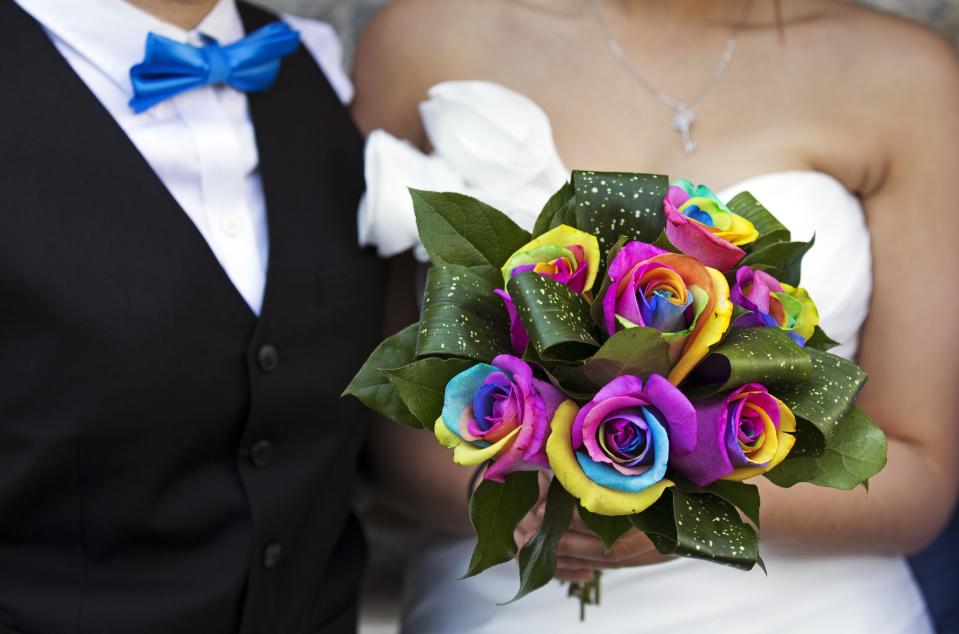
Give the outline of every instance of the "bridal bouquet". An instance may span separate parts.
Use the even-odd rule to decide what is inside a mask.
[[[643,531],[662,554],[703,559],[747,570],[762,562],[758,547],[760,495],[750,479],[761,476],[784,488],[802,482],[843,489],[863,485],[886,464],[886,437],[854,403],[867,376],[856,364],[826,352],[834,344],[820,328],[816,305],[800,284],[800,261],[814,242],[792,242],[789,231],[748,192],[724,204],[707,187],[652,174],[573,172],[572,177],[547,203],[530,234],[491,206],[459,194],[411,190],[420,238],[432,261],[419,321],[383,341],[345,391],[392,421],[431,431],[458,464],[483,470],[468,507],[478,540],[466,574],[473,575],[519,556],[520,584],[516,599],[546,584],[555,575],[557,546],[575,512],[609,549],[631,527]],[[514,528],[540,499],[539,474],[551,477],[541,529],[525,544],[514,543]],[[598,598],[598,581],[574,588],[583,605]]]

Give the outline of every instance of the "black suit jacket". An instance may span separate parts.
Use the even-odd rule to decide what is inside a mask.
[[[364,557],[362,536],[348,509],[355,464],[365,429],[357,405],[338,396],[380,335],[384,271],[376,258],[356,248],[355,210],[362,188],[362,140],[321,71],[303,48],[286,60],[271,91],[250,96],[268,213],[270,257],[263,311],[258,319],[241,298],[197,230],[116,123],[57,52],[40,27],[11,0],[0,0],[0,491],[0,631],[39,633],[302,633],[354,631],[356,591]],[[248,32],[274,19],[258,9],[240,7]]]

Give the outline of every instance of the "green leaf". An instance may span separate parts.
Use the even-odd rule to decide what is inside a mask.
[[[666,555],[672,555],[676,548],[676,523],[672,501],[672,492],[668,489],[660,498],[643,512],[629,516],[630,521],[634,527],[645,533],[659,553]]]
[[[816,326],[813,335],[805,342],[805,347],[819,350],[825,352],[838,345],[838,342],[833,340],[818,326]]]
[[[549,199],[535,222],[532,237],[536,238],[558,225],[565,223],[561,221],[554,224],[554,219],[564,220],[568,209],[572,208],[574,204],[573,189],[571,184],[567,182],[555,193]]]
[[[752,527],[742,522],[736,508],[729,502],[715,494],[702,491],[684,492],[679,485],[668,490],[658,501],[642,513],[630,516],[630,520],[637,529],[644,531],[661,554],[703,559],[747,570],[751,569],[758,559],[758,535]],[[741,501],[749,507],[747,494],[729,488],[723,493]]]
[[[818,457],[823,455],[825,448],[825,438],[822,432],[812,423],[802,418],[797,417],[797,426],[796,430],[793,434],[796,440],[794,445],[789,454],[792,457]]]
[[[413,359],[417,334],[418,324],[413,324],[383,340],[372,353],[344,391],[342,396],[354,396],[370,409],[393,421],[417,428],[421,426],[420,421],[413,415],[402,401],[391,382],[380,370],[410,363]]]
[[[672,253],[681,253],[680,249],[671,243],[667,235],[665,230],[663,230],[655,241],[652,242],[653,246],[663,249]]]
[[[742,511],[753,524],[758,527],[760,522],[760,498],[757,486],[738,481],[724,480],[718,480],[705,487],[701,487],[676,474],[672,473],[668,475],[669,479],[675,482],[677,490],[685,494],[707,494],[719,497]]]
[[[442,410],[446,385],[452,378],[474,365],[473,361],[461,359],[444,359],[431,357],[397,368],[381,370],[389,379],[400,398],[409,410],[420,422],[425,429],[432,429],[435,422],[440,416]]]
[[[839,421],[853,405],[867,378],[866,373],[854,363],[832,354],[807,348],[812,371],[807,382],[803,384],[777,386],[772,392],[790,408],[795,415],[809,421],[819,429],[826,439],[827,445]]]
[[[608,252],[622,234],[630,240],[654,241],[660,236],[665,225],[663,201],[668,192],[669,182],[666,176],[652,174],[573,171],[572,182],[575,193],[577,228],[597,236],[602,253]]]
[[[539,498],[538,472],[524,471],[508,475],[503,484],[484,479],[471,496],[469,504],[469,516],[478,538],[465,577],[473,576],[493,566],[512,560],[518,551],[514,538],[514,531],[519,522],[530,510]]]
[[[814,244],[815,236],[808,242],[777,242],[754,250],[750,253],[740,262],[739,266],[748,266],[762,269],[780,281],[793,286],[799,286],[802,258]]]
[[[713,494],[697,493],[686,494],[674,489],[672,493],[674,515],[676,522],[676,546],[673,554],[686,557],[708,560],[746,570],[751,569],[756,563],[758,555],[758,535],[752,527],[742,522],[734,506],[725,500]]]
[[[554,477],[548,491],[544,518],[540,529],[521,550],[519,555],[520,577],[520,587],[512,602],[517,600],[548,583],[555,575],[558,544],[568,528],[572,517],[572,513],[577,504],[576,500]]]
[[[742,192],[731,199],[727,205],[730,210],[750,221],[760,234],[760,238],[766,238],[775,233],[778,241],[790,241],[790,234],[787,228],[753,196],[748,192]]]
[[[756,527],[760,527],[760,496],[756,485],[735,481],[718,480],[708,486],[704,490],[728,502],[743,512],[746,516]]]
[[[699,398],[736,388],[746,383],[757,382],[769,387],[775,385],[803,384],[802,390],[814,370],[809,353],[799,346],[784,332],[777,328],[734,328],[723,342],[718,345],[700,364],[693,372],[693,378],[705,386],[689,387],[690,394]]]
[[[580,517],[585,525],[597,535],[603,542],[604,550],[608,553],[617,540],[626,532],[633,527],[628,517],[622,516],[606,516],[593,513],[587,510],[585,507],[579,506],[578,511]]]
[[[595,392],[618,376],[629,375],[638,376],[645,380],[652,374],[667,376],[671,368],[668,352],[668,345],[658,330],[651,328],[630,328],[617,333],[606,341],[595,354],[583,364],[576,366],[557,367],[554,372],[556,377],[563,385],[579,392]]]
[[[827,439],[822,457],[790,456],[765,476],[773,483],[783,487],[790,487],[801,482],[808,482],[816,485],[848,490],[865,483],[885,466],[887,456],[888,442],[884,432],[870,420],[868,416],[857,407],[853,407],[838,422],[835,429]]]
[[[446,263],[464,266],[487,265],[500,268],[512,254],[530,240],[530,234],[517,225],[503,213],[480,201],[462,194],[434,192],[410,189],[419,235],[434,264]]]
[[[574,293],[565,285],[531,271],[527,271],[515,276],[508,282],[507,289],[526,328],[533,346],[540,357],[546,360],[561,360],[570,361],[585,358],[594,353],[599,346],[595,336],[595,328],[590,316],[589,305],[584,298]]]
[[[416,357],[435,356],[468,358],[487,362],[497,355],[511,351],[509,336],[508,316],[502,299],[494,293],[495,287],[489,280],[466,267],[451,265],[442,265],[431,268],[427,275],[420,325],[416,346]]]

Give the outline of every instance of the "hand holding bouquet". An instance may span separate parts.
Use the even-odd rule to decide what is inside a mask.
[[[815,303],[800,286],[800,261],[814,242],[793,242],[788,229],[746,192],[725,205],[707,187],[650,174],[574,172],[570,181],[548,201],[530,234],[484,203],[458,194],[412,191],[420,238],[432,261],[419,322],[390,337],[377,348],[346,391],[392,420],[431,431],[459,465],[483,469],[483,480],[473,493],[468,510],[478,537],[468,576],[520,556],[520,597],[548,582],[555,573],[557,545],[575,512],[609,549],[631,527],[643,531],[661,554],[705,559],[747,570],[759,562],[759,492],[748,480],[762,475],[783,488],[802,482],[848,490],[864,483],[885,465],[886,437],[854,403],[866,376],[855,364],[826,352],[833,343],[819,327]],[[514,543],[513,529],[539,499],[538,473],[551,476],[542,528],[524,545]],[[583,603],[595,597],[597,585],[577,589]]]

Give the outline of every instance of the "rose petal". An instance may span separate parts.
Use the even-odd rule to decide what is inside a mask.
[[[511,346],[516,354],[522,355],[525,351],[529,341],[529,336],[521,319],[513,301],[506,291],[501,289],[495,289],[494,291],[504,302],[508,313],[510,324],[510,336]]]
[[[695,257],[707,265],[723,270],[727,270],[733,267],[745,256],[745,252],[737,246],[715,235],[703,226],[691,220],[679,212],[668,199],[664,203],[664,208],[666,219],[666,234],[670,242],[685,254]]]
[[[641,512],[658,500],[666,488],[675,485],[671,480],[663,479],[638,493],[626,493],[606,488],[595,483],[586,476],[579,464],[572,446],[571,431],[573,421],[577,416],[575,405],[570,400],[559,407],[551,425],[552,431],[547,442],[547,454],[556,477],[569,493],[580,500],[581,504],[588,510],[601,515],[614,516],[628,515]]]

